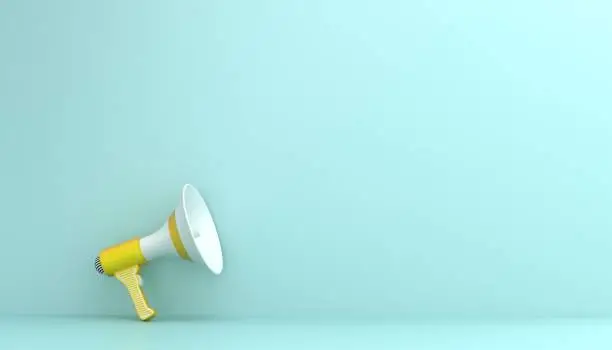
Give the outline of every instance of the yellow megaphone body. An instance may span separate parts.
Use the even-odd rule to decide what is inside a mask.
[[[175,255],[184,260],[205,264],[215,275],[219,275],[223,269],[223,256],[221,246],[214,221],[204,200],[196,188],[188,184],[183,187],[179,204],[161,227],[156,232],[141,238],[135,238],[102,250],[95,260],[95,267],[98,273],[117,278],[127,289],[134,305],[137,314],[140,320],[145,321],[151,320],[156,315],[156,311],[150,307],[142,290],[142,279],[139,273],[140,266],[156,258],[168,255]]]

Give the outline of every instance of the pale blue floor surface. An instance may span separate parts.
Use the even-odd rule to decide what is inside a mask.
[[[484,349],[540,350],[545,349],[565,350],[570,349],[612,349],[612,320],[523,321],[484,323],[420,323],[314,322],[269,322],[207,321],[193,319],[173,320],[159,320],[147,323],[118,318],[19,318],[0,318],[0,349],[111,349],[115,350],[186,349],[415,349],[447,350]]]

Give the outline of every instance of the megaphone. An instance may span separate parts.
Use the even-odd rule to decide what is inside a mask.
[[[139,274],[141,266],[159,257],[173,255],[181,259],[206,265],[215,275],[219,275],[223,269],[223,257],[222,250],[216,227],[213,219],[206,203],[196,188],[189,184],[185,184],[182,189],[180,202],[161,227],[153,233],[141,238],[137,237],[102,250],[95,260],[95,267],[98,273],[117,278],[126,288],[131,298],[135,310],[140,320],[148,321],[156,317],[156,310],[150,307],[142,289],[142,278]]]

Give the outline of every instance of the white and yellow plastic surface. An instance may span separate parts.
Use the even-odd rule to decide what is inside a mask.
[[[134,238],[102,250],[95,261],[96,269],[99,273],[117,278],[126,288],[132,300],[136,312],[140,320],[147,321],[152,319],[157,315],[155,309],[151,308],[142,289],[142,279],[139,273],[141,266],[159,257],[170,255],[174,255],[183,260],[205,264],[215,275],[219,275],[223,269],[223,256],[220,242],[214,221],[204,200],[196,188],[188,184],[182,188],[181,202],[158,230],[150,235],[140,238]]]

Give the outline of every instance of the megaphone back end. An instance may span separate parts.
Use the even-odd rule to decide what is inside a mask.
[[[112,277],[117,272],[134,265],[141,265],[147,262],[141,250],[139,238],[135,238],[121,243],[103,250],[95,260],[95,267],[98,272]]]

